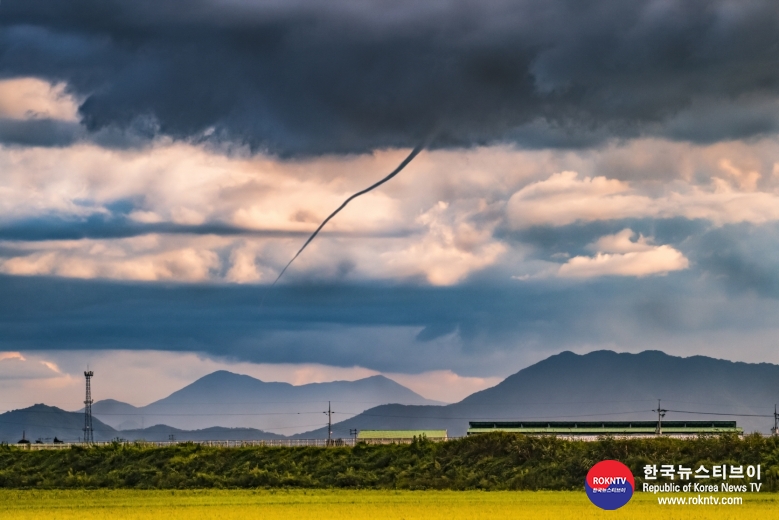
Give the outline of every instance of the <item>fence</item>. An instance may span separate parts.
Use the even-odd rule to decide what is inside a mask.
[[[260,440],[198,440],[146,441],[142,440],[130,441],[123,440],[94,442],[89,444],[81,442],[16,444],[11,445],[23,450],[49,450],[68,449],[74,446],[82,447],[93,446],[108,446],[115,445],[151,447],[167,447],[182,444],[194,444],[211,447],[230,448],[261,447],[352,447],[359,443],[366,444],[412,444],[414,438],[384,438],[368,439],[340,438],[331,440],[323,439],[282,439]],[[572,435],[558,434],[554,437],[564,440],[591,442],[601,440],[604,436],[588,435]],[[612,438],[623,439],[654,438],[656,434],[644,435],[613,435]],[[695,439],[700,435],[665,434],[661,437],[684,439]],[[442,442],[458,440],[464,437],[448,437],[446,438],[431,438],[427,440],[435,442]],[[769,438],[772,434],[760,434]]]
[[[214,440],[148,441],[141,440],[133,441],[122,440],[85,443],[80,442],[15,444],[18,448],[26,450],[49,450],[68,449],[74,446],[82,447],[93,446],[110,446],[115,445],[153,447],[167,447],[182,444],[195,444],[209,447],[232,448],[259,447],[353,447],[356,443],[373,444],[410,444],[415,440],[411,438],[387,439],[373,439],[357,440],[353,438],[325,439],[282,439],[260,440]],[[430,440],[434,441],[456,440],[460,437],[450,437]]]

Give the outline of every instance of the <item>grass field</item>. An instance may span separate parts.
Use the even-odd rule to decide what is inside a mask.
[[[150,520],[219,519],[228,520],[244,518],[314,520],[329,518],[350,520],[367,519],[439,520],[557,519],[642,518],[697,519],[742,519],[774,516],[779,504],[779,494],[744,494],[744,505],[738,506],[658,506],[654,495],[636,494],[628,505],[617,511],[603,511],[590,504],[584,492],[569,492],[389,491],[296,490],[286,491],[210,490],[196,491],[81,490],[47,491],[21,490],[0,490],[0,519],[126,519]]]

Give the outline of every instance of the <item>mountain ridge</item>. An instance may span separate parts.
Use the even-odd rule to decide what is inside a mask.
[[[767,432],[774,422],[771,418],[739,417],[735,414],[753,415],[762,414],[769,415],[779,398],[779,364],[734,362],[699,355],[687,357],[673,356],[658,350],[649,350],[634,354],[600,350],[581,355],[566,351],[551,356],[508,377],[493,387],[473,393],[459,402],[439,407],[382,405],[333,426],[334,434],[341,436],[350,429],[447,429],[452,436],[464,435],[470,420],[568,420],[574,418],[598,420],[653,420],[658,398],[663,400],[663,407],[670,409],[667,419],[706,419],[736,420],[747,431]],[[319,429],[300,433],[297,437],[321,437],[326,431]]]
[[[56,407],[39,404],[27,408],[14,410],[0,414],[0,442],[15,444],[24,437],[31,442],[41,441],[51,443],[55,438],[65,442],[81,442],[83,437],[84,416],[83,412],[69,412]],[[198,430],[183,430],[164,425],[157,425],[142,429],[119,431],[103,423],[93,416],[93,441],[100,442],[119,440],[169,441],[173,435],[174,440],[186,441],[221,440],[262,440],[285,439],[285,436],[250,428],[236,428],[214,427]]]
[[[352,381],[337,381],[299,385],[282,382],[266,382],[253,377],[224,370],[219,370],[206,375],[163,398],[144,406],[137,407],[114,400],[103,400],[95,402],[92,407],[94,416],[120,430],[133,430],[157,424],[162,424],[184,430],[195,430],[217,426],[233,428],[248,428],[288,435],[311,428],[311,420],[327,410],[328,402],[337,403],[338,413],[355,415],[376,404],[393,403],[440,405],[435,401],[429,400],[387,377],[376,375]]]
[[[38,439],[48,440],[49,443],[55,438],[67,441],[75,442],[83,438],[84,426],[84,413],[69,412],[56,407],[40,404],[36,404],[27,408],[11,410],[0,415],[0,441],[8,443],[15,443],[21,440],[23,433],[28,441],[34,442]],[[93,417],[92,429],[94,441],[106,441],[116,437],[117,431],[108,425]]]
[[[470,420],[572,420],[654,420],[658,399],[662,399],[662,407],[669,410],[665,420],[736,420],[747,432],[756,431],[767,432],[773,422],[772,415],[774,403],[779,402],[779,364],[735,362],[698,355],[687,357],[674,356],[655,350],[633,354],[601,350],[581,355],[566,351],[551,356],[511,375],[495,386],[474,393],[457,403],[447,405],[407,404],[383,404],[362,410],[349,419],[334,422],[333,429],[335,437],[347,437],[351,429],[448,429],[450,437],[464,435]],[[279,428],[275,430],[254,428],[263,432],[250,435],[275,435],[290,438],[323,438],[327,436],[325,411],[327,403],[321,394],[321,388],[337,388],[339,382],[304,385],[310,394],[281,402],[272,402],[278,411],[267,412]],[[110,410],[131,411],[134,419],[147,412],[145,426],[152,426],[157,417],[173,435],[209,428],[181,428],[163,421],[167,405],[169,417],[176,413],[197,415],[203,402],[167,403],[163,400],[155,401],[156,407],[136,407],[111,399],[93,404],[94,416],[111,427],[104,418]],[[341,382],[353,391],[362,384],[376,388],[376,383],[402,386],[383,376],[373,376],[371,381]],[[223,412],[211,417],[243,417],[239,404],[225,404],[218,400]],[[68,418],[74,431],[83,428],[83,415],[65,411],[73,415]],[[240,381],[266,390],[266,383],[239,374]],[[114,435],[149,430],[149,427],[112,430]],[[219,427],[236,432],[235,428],[252,429],[246,426],[221,423]],[[335,401],[336,418],[342,417],[345,402]],[[298,419],[294,429],[283,426],[290,424],[290,416]],[[233,373],[217,374],[216,379],[233,377]],[[281,382],[281,388],[301,388]],[[311,396],[317,399],[313,402],[300,401]],[[740,417],[736,415],[760,415],[765,417]],[[361,392],[358,399],[368,400]],[[310,409],[301,413],[303,404]],[[122,415],[109,417],[119,421]],[[94,412],[102,408],[105,415]],[[186,397],[187,392],[176,394]]]

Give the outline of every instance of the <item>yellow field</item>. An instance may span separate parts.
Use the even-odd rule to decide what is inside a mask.
[[[584,492],[555,492],[349,491],[248,491],[244,490],[162,491],[109,490],[87,491],[24,491],[0,490],[0,519],[61,519],[102,520],[115,518],[145,520],[224,519],[275,519],[320,520],[331,518],[349,520],[365,519],[374,520],[393,519],[416,520],[581,519],[618,518],[643,519],[748,519],[773,517],[779,505],[779,494],[744,494],[744,505],[737,506],[658,506],[654,495],[636,494],[628,505],[617,511],[603,511],[590,504]]]

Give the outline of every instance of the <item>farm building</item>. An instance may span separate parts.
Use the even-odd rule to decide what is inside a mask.
[[[447,439],[447,430],[360,430],[357,435],[357,442],[378,443],[410,442],[415,438],[419,438],[424,437],[430,440],[434,440],[438,441]]]
[[[656,421],[607,422],[599,421],[577,422],[526,422],[469,422],[468,435],[497,431],[520,433],[534,435],[552,435],[568,437],[596,437],[605,435],[618,436],[652,436],[657,435],[658,425]],[[686,437],[710,434],[730,433],[743,434],[743,429],[737,426],[736,421],[662,421],[661,435]]]

